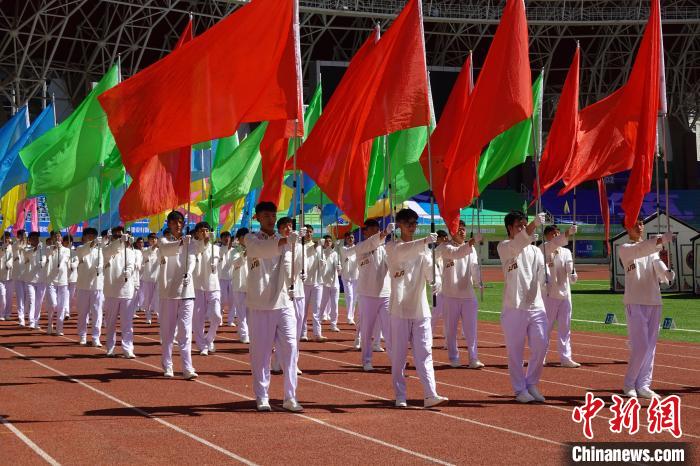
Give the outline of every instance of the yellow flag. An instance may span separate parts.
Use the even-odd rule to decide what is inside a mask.
[[[26,184],[21,184],[14,187],[4,195],[0,201],[0,213],[3,217],[2,224],[2,231],[5,231],[9,226],[14,225],[17,219],[17,204],[26,197]]]
[[[222,227],[222,231],[225,230],[230,231],[233,226],[239,221],[242,216],[243,209],[245,204],[245,196],[234,201],[233,206],[230,211]],[[233,231],[232,234],[236,234]]]

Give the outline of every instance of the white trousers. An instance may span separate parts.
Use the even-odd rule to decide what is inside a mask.
[[[306,316],[311,316],[313,323],[313,333],[315,337],[322,336],[322,312],[321,303],[323,287],[322,285],[306,284],[304,286],[304,290],[306,302]]]
[[[515,309],[503,309],[500,319],[504,333],[508,357],[508,365],[509,373],[514,392],[518,394],[524,391],[529,387],[537,385],[540,379],[547,347],[546,331],[547,327],[547,317],[544,309],[526,311]],[[523,357],[526,338],[529,346],[530,355],[526,372],[523,366]]]
[[[246,303],[246,293],[241,291],[232,291],[230,295],[233,304],[231,308],[235,308],[235,312],[238,317],[238,333],[239,339],[246,339],[249,335],[248,316],[249,312]],[[228,316],[231,317],[231,311]]]
[[[37,305],[38,286],[41,284],[35,283],[25,282],[24,286],[25,296],[24,305],[26,314],[29,321],[29,326],[32,327],[37,326],[40,318],[40,306]],[[25,319],[20,318],[20,324]]]
[[[628,339],[630,348],[628,365],[624,380],[624,386],[637,389],[650,387],[652,380],[655,352],[662,312],[662,306],[646,305],[631,305],[626,305]]]
[[[232,281],[230,280],[219,278],[220,290],[220,294],[221,310],[222,316],[227,308],[228,310],[228,316],[227,323],[230,324],[233,320],[234,316],[231,307],[231,303]]]
[[[11,312],[11,308],[12,294],[13,284],[11,279],[6,281],[0,281],[0,316],[6,319],[10,318]]]
[[[40,282],[36,284],[35,301],[34,307],[35,317],[35,322],[38,327],[41,317],[41,313],[43,306],[43,304],[48,288],[53,286],[48,284]]]
[[[437,396],[432,354],[432,329],[429,317],[414,319],[406,319],[391,315],[391,348],[392,382],[397,400],[406,400],[406,382],[404,371],[407,360],[409,342],[411,346],[417,373],[422,384],[425,398]]]
[[[162,350],[162,366],[164,370],[173,366],[172,355],[173,345],[177,328],[177,338],[183,369],[183,371],[194,371],[191,355],[192,331],[192,323],[194,303],[194,299],[176,299],[162,298],[161,303],[159,321],[161,330]]]
[[[152,320],[153,315],[158,316],[158,302],[159,304],[157,283],[142,280],[140,290],[142,300],[140,304],[140,307],[145,310],[146,320]]]
[[[548,322],[547,329],[547,344],[548,348],[555,322],[558,324],[558,350],[561,364],[572,361],[572,355],[570,337],[570,327],[572,312],[571,300],[567,299],[554,299],[547,296],[543,297]]]
[[[54,320],[56,320],[56,329],[58,333],[63,333],[64,320],[67,315],[69,306],[69,291],[67,285],[52,285],[48,290],[49,307],[48,316],[48,328],[49,330],[53,328]]]
[[[330,321],[332,325],[337,325],[338,319],[339,290],[339,288],[323,286],[321,302],[321,308],[323,311],[323,315],[328,314],[330,317]]]
[[[253,378],[253,389],[257,399],[267,398],[270,382],[270,370],[273,347],[275,348],[277,360],[283,370],[284,382],[284,400],[295,398],[297,383],[296,365],[297,357],[297,336],[295,310],[288,308],[272,310],[249,310],[248,315],[250,330],[250,351],[251,367]]]
[[[360,334],[362,358],[362,365],[371,363],[372,359],[372,339],[377,321],[378,321],[385,339],[387,352],[391,358],[392,345],[391,330],[391,325],[388,310],[390,297],[370,297],[361,295],[359,299],[360,323]],[[378,344],[379,340],[374,342]]]
[[[357,279],[345,279],[344,277],[343,282],[345,298],[345,302],[347,313],[347,317],[348,321],[355,321],[355,308],[357,304]]]
[[[476,298],[454,298],[443,296],[442,301],[446,332],[445,336],[448,349],[448,356],[451,362],[459,362],[459,352],[457,340],[460,319],[462,326],[462,330],[466,340],[468,350],[469,362],[478,360],[477,347],[477,318],[478,304]]]
[[[87,331],[88,321],[92,322],[92,330],[91,334],[94,342],[100,341],[104,300],[103,290],[87,290],[79,289],[76,291],[77,303],[77,310],[78,314],[77,327],[78,334],[80,338],[86,337]]]
[[[24,281],[17,279],[14,282],[14,287],[17,304],[18,316],[19,323],[23,325],[25,324],[25,312],[26,290],[26,285]],[[29,319],[31,319],[31,315],[28,315]]]
[[[117,322],[119,319],[121,334],[121,346],[125,354],[133,352],[134,347],[133,342],[133,321],[134,313],[133,298],[123,298],[107,297],[104,304],[106,319],[106,344],[108,352],[112,352],[116,344],[116,330]]]
[[[195,290],[195,297],[193,323],[193,332],[196,345],[200,351],[209,347],[215,340],[217,331],[221,323],[222,317],[220,295],[220,291],[211,291]],[[206,322],[209,321],[209,326],[205,333]]]

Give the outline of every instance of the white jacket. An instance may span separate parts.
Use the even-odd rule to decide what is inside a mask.
[[[143,270],[143,255],[142,251],[138,249],[132,248],[134,255],[134,271],[131,277],[134,285],[135,290],[140,288],[142,268]]]
[[[0,258],[0,281],[7,281],[12,280],[14,260],[13,262],[13,251],[11,245],[7,245],[2,247]]]
[[[248,271],[247,262],[247,254],[245,249],[239,248],[232,248],[228,256],[228,267],[232,281],[232,290],[239,292],[246,292],[247,290]]]
[[[104,258],[101,248],[96,245],[91,247],[90,244],[83,244],[76,249],[76,255],[78,258],[78,276],[76,288],[81,290],[96,291],[102,291],[104,287]]]
[[[141,274],[141,281],[153,283],[158,282],[158,277],[160,262],[157,247],[147,247],[142,250],[142,256],[143,258]]]
[[[344,280],[357,280],[359,276],[357,261],[357,257],[354,245],[349,247],[339,243],[338,249],[341,266],[342,267],[341,276]]]
[[[40,244],[35,251],[32,246],[25,246],[23,255],[25,267],[23,272],[22,281],[35,284],[40,282],[42,271],[46,265],[47,259],[42,250],[42,246]]]
[[[441,269],[439,270],[442,280],[442,292],[443,296],[451,298],[470,299],[475,299],[474,286],[478,284],[479,278],[479,270],[478,259],[476,251],[468,242],[458,245],[446,242],[441,244],[436,250],[436,257],[441,257]]]
[[[71,256],[69,266],[68,284],[74,283],[77,283],[78,275],[78,268],[79,260],[76,254],[75,247],[71,247]]]
[[[53,274],[54,265],[53,262],[53,256],[51,253],[51,249],[43,244],[42,244],[37,251],[41,256],[42,266],[39,272],[39,283],[51,284],[51,278]]]
[[[372,297],[389,297],[391,293],[391,281],[389,275],[389,269],[386,248],[384,244],[384,239],[380,237],[380,232],[354,246],[359,272],[359,276],[357,286],[358,295]]]
[[[13,259],[12,275],[12,279],[15,280],[23,281],[24,272],[25,268],[24,251],[25,246],[20,244],[17,242],[12,245],[11,247]]]
[[[541,288],[544,284],[544,258],[540,249],[531,244],[532,239],[524,228],[515,238],[502,241],[498,244],[497,249],[501,262],[505,282],[503,294],[503,309],[536,310],[544,310]]]
[[[196,245],[196,266],[194,272],[194,284],[196,290],[207,291],[220,291],[220,287],[218,271],[218,263],[220,255],[219,246],[203,241],[195,241]]]
[[[302,256],[302,248],[301,244],[297,243],[295,245],[294,255],[290,246],[291,245],[285,245],[283,249],[285,254],[288,254],[293,261],[293,266],[292,270],[294,277],[293,298],[305,298],[304,286],[304,282],[301,278],[301,274],[303,267],[304,260]]]
[[[386,250],[391,280],[391,295],[389,309],[390,314],[401,318],[410,319],[426,318],[431,316],[431,309],[427,299],[426,284],[432,282],[432,252],[428,249],[424,239],[407,242],[397,239],[387,245]],[[439,275],[436,275],[436,283],[440,281]]]
[[[162,238],[159,242],[160,267],[159,272],[160,297],[170,299],[193,299],[195,296],[194,291],[193,274],[196,264],[195,245],[193,240],[189,247],[184,244],[181,245],[179,239],[173,240]],[[184,280],[186,274],[188,279]]]
[[[233,248],[229,245],[225,246],[220,246],[219,249],[218,272],[219,278],[221,280],[232,280],[232,267],[230,262],[232,257],[235,253],[235,248]]]
[[[316,245],[312,240],[304,244],[305,250],[304,256],[305,258],[305,268],[306,278],[305,285],[321,286],[323,285],[322,274],[322,266],[321,262],[322,258],[321,254],[322,246]]]
[[[340,261],[338,253],[333,248],[328,248],[326,249],[322,249],[320,266],[321,268],[321,281],[324,286],[332,288],[339,288],[338,271],[340,267]]]
[[[633,243],[626,243],[621,245],[618,250],[619,259],[622,263],[625,271],[625,277],[624,304],[654,305],[658,306],[662,305],[661,293],[659,283],[669,283],[666,275],[667,267],[658,254],[663,245],[657,245],[657,239],[653,237],[644,241]]]
[[[547,275],[545,278],[547,298],[562,300],[571,300],[570,284],[577,280],[572,277],[573,267],[573,257],[571,252],[568,248],[564,247],[568,242],[568,238],[564,235],[560,235],[539,246],[545,256],[547,268]]]
[[[125,246],[124,242],[120,240],[113,240],[107,245],[103,247],[104,267],[105,280],[104,281],[104,296],[107,298],[120,298],[131,299],[134,295],[134,285],[133,276],[135,265],[135,257],[134,250]]]
[[[69,269],[71,260],[70,253],[70,249],[69,249],[60,245],[59,246],[50,250],[50,260],[52,264],[52,270],[50,271],[49,282],[56,286],[67,286],[68,284]]]
[[[270,236],[262,232],[257,232],[246,235],[246,245],[248,272],[246,302],[248,309],[252,311],[259,310],[275,310],[291,308],[292,304],[288,292],[291,281],[291,251],[277,245],[281,237],[276,235]]]

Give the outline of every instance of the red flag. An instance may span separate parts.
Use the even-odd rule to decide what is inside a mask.
[[[366,186],[372,138],[408,128],[428,125],[430,120],[425,52],[423,37],[421,3],[416,0],[410,0],[388,30],[375,45],[371,38],[354,57],[349,68],[316,125],[299,151],[297,157],[298,167],[308,174],[340,209],[357,225],[364,221]]]
[[[539,181],[543,193],[564,177],[566,168],[575,150],[579,111],[579,76],[580,50],[577,45],[576,51],[565,81],[555,115],[539,166]],[[533,187],[536,200],[539,196],[536,181]]]
[[[126,169],[143,163],[156,154],[231,135],[241,123],[297,118],[299,97],[297,69],[295,58],[299,56],[293,29],[297,0],[253,0],[230,15],[198,37],[136,75],[99,96]]]
[[[129,164],[127,170],[133,179],[120,201],[119,210],[120,218],[124,221],[132,221],[155,214],[188,202],[190,194],[191,160],[191,150],[189,145],[180,149],[166,152],[147,159],[143,164],[135,165]],[[187,24],[174,49],[175,51],[193,38],[192,23],[190,19]]]
[[[456,125],[459,131],[451,136],[455,139],[450,151],[445,154],[445,162],[447,173],[444,189],[445,212],[441,210],[441,214],[451,232],[456,232],[458,224],[460,208],[469,205],[478,192],[476,171],[482,149],[496,136],[521,121],[531,116],[533,109],[531,75],[528,53],[528,37],[527,24],[523,0],[508,0],[492,43],[470,99],[468,110]]]
[[[626,191],[627,205],[622,201],[626,216],[638,216],[644,189],[648,192],[650,183],[656,130],[656,116],[661,103],[659,98],[660,76],[660,20],[658,0],[654,0],[650,18],[628,81],[625,85],[604,99],[585,108],[579,113],[579,127],[575,152],[566,168],[563,180],[566,186],[559,194],[564,194],[583,182],[595,180],[630,169],[636,164],[637,170],[632,173]]]
[[[473,89],[472,68],[472,57],[470,53],[454,85],[441,115],[437,126],[430,137],[431,158],[432,166],[429,165],[427,145],[421,156],[420,160],[426,179],[430,181],[430,168],[432,168],[432,185],[439,188],[432,191],[441,214],[445,218],[446,213],[443,187],[445,183],[447,168],[445,164],[445,157],[452,149],[452,145],[455,141],[453,135],[459,132],[459,128],[455,126],[460,124],[462,116],[467,112],[469,104],[469,98]]]

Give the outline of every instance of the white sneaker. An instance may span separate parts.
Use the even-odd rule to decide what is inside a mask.
[[[545,398],[538,390],[536,386],[532,386],[527,388],[530,395],[533,397],[535,401],[540,402],[545,402]]]
[[[369,372],[374,371],[374,369],[371,363],[366,363],[363,365],[363,369],[365,372]]]
[[[361,345],[359,337],[358,339],[357,337],[354,341],[353,347],[355,350],[359,350],[361,349]]]
[[[395,407],[400,408],[405,408],[407,407],[407,403],[406,400],[398,399],[395,402]]]
[[[239,339],[239,342],[245,344],[249,344],[250,342],[249,338],[247,337]]]
[[[267,412],[271,411],[271,407],[267,398],[259,398],[257,399],[256,400],[256,407],[257,411],[262,412]]]
[[[303,373],[298,367],[296,370],[296,374],[298,375],[302,375]]]
[[[300,341],[304,342],[308,342],[309,340],[308,336],[305,335],[300,337]]]
[[[169,367],[165,369],[164,373],[164,377],[173,378],[174,376],[173,368],[171,367]]]
[[[317,342],[325,342],[329,339],[323,336],[314,336],[314,341]]]
[[[153,324],[152,323],[152,321],[153,320],[150,319],[146,320],[146,324],[149,325]]]
[[[624,387],[623,390],[623,396],[631,398],[636,398],[637,396],[637,391],[632,387]]]
[[[106,354],[106,356],[112,358],[117,356],[114,353],[114,349],[110,349]]]
[[[124,355],[125,358],[128,359],[135,359],[136,357],[134,353],[132,352],[125,352]]]
[[[79,343],[79,344],[85,346],[83,345],[87,345],[87,341],[86,337],[81,337]]]
[[[561,367],[568,368],[577,368],[581,366],[581,364],[571,360],[567,361],[565,361],[561,363]]]
[[[461,367],[461,363],[458,361],[452,361],[451,360],[450,365],[453,368],[457,368]]]
[[[353,320],[349,320],[348,323],[350,325],[351,325],[355,326],[356,324],[357,323]]]
[[[340,332],[340,330],[338,326],[333,324],[332,324],[330,328],[331,331],[334,332]]]
[[[298,403],[296,399],[292,398],[291,399],[285,400],[283,403],[283,408],[288,411],[293,412],[301,412],[303,411],[303,407]]]
[[[58,332],[57,335],[60,336],[64,336],[64,333],[62,332]]]
[[[208,349],[209,353],[214,354],[216,352],[215,345],[213,342],[211,344],[210,342]]]
[[[0,321],[4,321],[7,319],[4,317],[0,317]]]
[[[519,402],[522,403],[529,403],[535,401],[535,398],[530,394],[528,390],[524,390],[517,395],[515,399]]]
[[[424,408],[430,408],[435,407],[446,404],[449,401],[447,397],[443,397],[443,396],[438,395],[430,398],[426,398],[424,401]]]
[[[19,327],[23,327],[21,328],[25,327],[25,323],[19,323],[19,325],[18,323]]]
[[[660,396],[655,392],[648,387],[644,387],[642,388],[636,390],[638,398],[650,399],[657,398]]]
[[[192,380],[198,377],[198,374],[193,370],[191,371],[187,371],[183,372],[183,379],[188,380]]]
[[[374,344],[373,347],[372,351],[375,352],[385,352],[385,351],[381,346],[380,344]]]
[[[207,356],[209,353],[208,348],[205,348],[200,350],[199,354],[203,356]]]
[[[93,347],[99,348],[103,346],[99,340],[94,340],[92,344]]]
[[[481,361],[477,360],[473,360],[472,362],[471,360],[468,367],[472,369],[479,369],[485,367],[485,366]]]
[[[227,325],[230,327],[236,327],[236,323],[232,322],[231,322]]]

